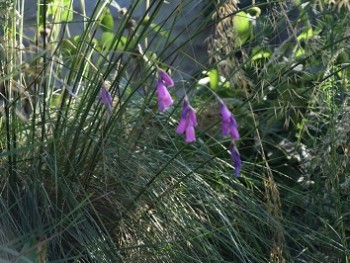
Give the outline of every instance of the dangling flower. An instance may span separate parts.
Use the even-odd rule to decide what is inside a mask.
[[[185,134],[185,141],[189,143],[194,142],[196,139],[194,126],[195,127],[198,125],[195,111],[189,104],[187,98],[185,98],[184,101],[180,121],[176,131],[179,134]]]
[[[236,147],[232,144],[230,147],[230,150],[231,158],[234,163],[235,171],[234,170],[234,174],[236,177],[240,177],[239,176],[241,165],[241,160],[240,155]]]
[[[159,78],[160,79],[164,82],[167,87],[172,87],[174,86],[174,82],[168,74],[164,71],[160,69],[158,70]]]
[[[162,80],[158,79],[157,86],[158,101],[159,107],[161,111],[164,111],[173,104],[173,100],[164,83]]]
[[[157,87],[158,101],[159,107],[161,111],[164,111],[173,104],[173,100],[170,94],[167,89],[167,87],[171,87],[175,84],[174,83],[170,76],[165,72],[159,69],[158,72],[159,78],[158,76]]]
[[[113,105],[112,97],[108,90],[106,88],[104,84],[103,84],[99,95],[101,103],[105,105],[106,109],[109,113],[112,113]]]
[[[224,103],[221,103],[220,107],[220,111],[222,116],[222,133],[224,136],[229,135],[235,140],[239,139],[240,137],[238,130],[237,122],[232,114]]]
[[[241,164],[241,160],[240,155],[235,145],[235,140],[239,139],[240,137],[238,130],[238,126],[236,121],[233,115],[222,101],[220,107],[220,112],[222,116],[222,133],[224,136],[229,135],[233,138],[232,139],[231,145],[229,149],[230,150],[231,158],[234,163],[235,170],[234,173],[235,176],[238,177],[240,172]]]

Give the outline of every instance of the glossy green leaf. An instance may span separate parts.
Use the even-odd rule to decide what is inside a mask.
[[[304,55],[305,54],[305,50],[302,48],[298,48],[295,54],[296,57],[299,57]]]
[[[297,36],[298,41],[305,40],[307,40],[313,37],[314,33],[312,28],[310,27],[307,28],[307,29],[303,31],[300,35]]]
[[[260,8],[255,6],[256,7],[249,8],[247,11],[247,13],[253,17],[259,17],[261,13],[261,9]]]
[[[214,90],[217,90],[219,83],[220,78],[219,77],[219,73],[217,69],[211,69],[208,74],[209,78],[209,80],[210,88]]]
[[[103,48],[104,49],[111,49],[112,45],[114,41],[114,37],[115,37],[114,33],[110,32],[104,32],[99,40],[98,39],[99,46]]]
[[[101,21],[101,29],[105,32],[113,32],[114,24],[114,20],[112,15],[109,9],[106,9],[106,11]]]
[[[57,16],[57,14],[60,14],[59,19],[60,22],[68,22],[73,20],[73,14],[72,1],[70,0],[64,0],[63,2],[58,0],[54,0],[47,3],[47,14],[50,15]]]
[[[266,50],[260,49],[262,48],[258,46],[254,48],[253,47],[251,60],[255,61],[258,60],[263,59],[267,59],[271,57],[271,52]]]
[[[101,37],[98,41],[99,46],[103,49],[112,50],[112,49],[116,49],[123,50],[127,41],[127,38],[125,37],[121,37],[121,39],[115,39],[115,34],[112,32],[104,32]],[[118,46],[115,46],[116,45]]]
[[[165,38],[168,38],[169,37],[168,32],[161,28],[158,24],[153,23],[152,22],[149,26],[153,31]]]
[[[73,20],[73,11],[71,9],[67,9],[69,10],[65,10],[62,14],[61,17],[61,21],[66,21],[68,22]]]
[[[242,12],[238,12],[233,18],[233,21],[234,29],[237,35],[237,36],[235,40],[235,47],[243,45],[248,39],[250,37],[251,31],[251,23],[248,15],[246,12],[240,11]]]

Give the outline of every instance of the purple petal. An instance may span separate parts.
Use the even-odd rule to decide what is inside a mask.
[[[173,100],[171,96],[163,82],[159,80],[157,84],[158,101],[160,110],[163,111],[164,111],[173,104]]]
[[[179,124],[176,131],[179,134],[183,134],[185,132],[186,128],[186,115],[185,118],[181,117]]]
[[[158,97],[162,98],[168,96],[168,92],[169,93],[164,83],[160,80],[158,80],[157,85],[157,91]]]
[[[232,137],[232,138],[236,140],[240,138],[240,136],[238,130],[237,124],[233,116],[231,116],[230,121],[229,127],[230,133]]]
[[[232,114],[228,109],[226,105],[222,103],[220,107],[220,111],[222,116],[223,121],[229,121],[232,115]]]
[[[173,87],[174,86],[174,82],[168,74],[164,71],[159,69],[159,71],[158,71],[160,79],[169,87]]]
[[[233,160],[235,169],[234,174],[237,177],[239,177],[241,165],[241,160],[240,155],[238,151],[235,146],[231,146],[230,148],[231,158]]]
[[[221,130],[222,128],[222,133],[225,137],[227,135],[231,135],[232,138],[236,140],[240,138],[240,135],[239,135],[237,123],[232,113],[230,112],[225,104],[221,103],[220,110],[222,117],[222,123]]]
[[[198,124],[195,110],[191,107],[189,109],[188,115],[189,113],[189,120],[193,126],[197,126]]]
[[[238,127],[237,124],[237,123],[233,115],[231,113],[230,120],[229,118],[230,124],[231,122],[234,126]]]
[[[102,104],[104,104],[107,109],[111,111],[112,109],[113,103],[111,94],[110,94],[104,85],[103,84],[100,92],[100,99]]]
[[[229,127],[230,125],[230,123],[226,121],[222,121],[222,125],[221,127],[223,136],[229,135],[230,131]]]
[[[169,93],[169,96],[161,98],[159,98],[158,97],[159,107],[161,111],[165,111],[166,109],[172,105],[173,105],[173,100],[170,95]]]
[[[188,112],[188,108],[189,104],[186,98],[185,98],[183,103],[181,116],[182,118],[186,118]]]
[[[191,143],[195,141],[196,141],[195,131],[193,126],[191,125],[187,125],[186,130],[185,141],[189,143]]]

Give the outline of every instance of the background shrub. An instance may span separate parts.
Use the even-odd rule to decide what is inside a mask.
[[[350,134],[348,96],[349,68],[347,50],[349,43],[348,12],[350,8],[348,1],[241,1],[181,1],[169,4],[164,1],[132,1],[128,7],[119,6],[118,1],[98,1],[92,10],[87,10],[82,0],[77,8],[73,1],[47,0],[36,1],[35,24],[26,23],[25,0],[0,2],[1,30],[0,62],[1,80],[1,138],[0,259],[5,262],[274,262],[349,262],[349,171],[348,158]],[[188,143],[176,131],[185,99],[197,113],[196,142]],[[157,84],[160,70],[166,71],[175,82],[168,90],[174,101],[172,106],[161,112],[157,103]],[[222,137],[220,106],[224,102],[237,120],[240,138]],[[229,152],[233,145],[239,150],[243,161],[239,177],[234,176],[238,163],[232,163]],[[83,29],[75,35],[76,26]]]

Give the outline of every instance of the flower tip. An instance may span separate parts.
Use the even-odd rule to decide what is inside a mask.
[[[196,141],[195,131],[193,126],[188,126],[186,129],[185,133],[186,132],[185,138],[186,136],[185,140],[187,143],[191,143]]]
[[[102,87],[99,95],[101,103],[104,104],[108,111],[111,112],[113,107],[113,101],[112,97],[110,93],[106,88],[104,85]]]
[[[189,111],[188,115],[189,113],[189,118],[193,126],[197,126],[198,124],[195,110],[191,107],[190,106]]]
[[[173,101],[171,97],[170,98],[170,94],[169,97],[165,98],[159,98],[159,107],[160,111],[164,112],[168,108],[173,105]]]
[[[224,103],[221,103],[220,107],[220,111],[222,116],[222,123],[221,128],[223,136],[230,135],[235,140],[239,139],[240,137],[238,130],[238,126],[235,118]]]
[[[224,103],[221,103],[220,107],[220,111],[222,116],[222,119],[225,121],[229,121],[232,115],[232,114]]]
[[[158,99],[159,109],[163,112],[169,107],[172,105],[173,105],[173,100],[169,92],[164,84],[160,79],[157,84],[157,89]]]
[[[190,106],[188,101],[187,98],[185,98],[182,109],[181,118],[179,122],[179,124],[176,131],[178,134],[185,134],[185,140],[187,143],[191,143],[196,141],[195,128],[193,127],[197,126],[197,122],[196,113],[194,109]]]
[[[169,87],[173,87],[174,86],[174,82],[170,76],[164,71],[160,69],[159,70],[159,76],[162,81]]]
[[[240,137],[238,129],[237,124],[233,116],[232,115],[231,121],[229,125],[229,132],[231,136],[234,140],[238,140]]]
[[[181,118],[178,126],[176,132],[179,134],[183,134],[185,132],[186,128],[186,116],[185,118]]]

